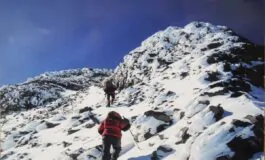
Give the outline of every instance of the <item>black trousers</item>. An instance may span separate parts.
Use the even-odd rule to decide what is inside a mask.
[[[117,160],[117,159],[119,156],[121,149],[121,138],[119,138],[112,136],[104,136],[103,139],[103,153],[102,160]],[[112,155],[110,153],[111,146],[113,147],[114,151]]]
[[[107,95],[108,106],[110,106],[110,104],[112,104],[115,98],[115,93],[106,93]],[[110,100],[111,97],[111,102]]]

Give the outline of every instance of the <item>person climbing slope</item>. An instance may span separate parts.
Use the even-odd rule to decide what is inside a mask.
[[[115,112],[116,111],[112,111],[108,113],[107,117],[100,125],[98,129],[99,134],[102,135],[103,139],[103,151],[102,160],[117,160],[117,159],[119,156],[121,149],[121,139],[122,135],[121,131],[127,131],[130,127],[129,119],[123,118],[123,120],[119,113]],[[114,151],[114,152],[111,156],[110,151],[111,146],[113,147]]]
[[[113,104],[115,97],[115,91],[117,88],[113,83],[113,79],[111,78],[107,78],[103,83],[103,88],[105,93],[107,97],[107,106],[110,107],[110,104]],[[111,101],[110,99],[111,97]]]

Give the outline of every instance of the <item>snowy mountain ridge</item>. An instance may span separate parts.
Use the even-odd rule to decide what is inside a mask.
[[[173,27],[169,27],[163,31],[160,31],[143,41],[140,47],[136,48],[124,57],[124,62],[117,67],[115,71],[115,75],[120,76],[126,79],[127,83],[131,83],[131,81],[144,81],[159,76],[159,73],[167,69],[173,63],[177,61],[182,60],[184,64],[178,63],[182,65],[186,65],[186,70],[188,69],[192,71],[189,65],[196,64],[193,67],[196,72],[198,67],[205,67],[210,59],[208,57],[213,55],[217,58],[217,56],[225,56],[230,59],[230,51],[234,50],[239,52],[245,48],[249,47],[250,48],[255,45],[243,38],[238,36],[231,30],[223,26],[215,26],[208,23],[198,22],[192,22],[183,28]],[[198,66],[197,66],[195,61],[197,57],[203,58],[204,62]],[[233,55],[234,61],[242,55]],[[262,49],[258,52],[262,53]],[[185,64],[188,60],[189,64]]]
[[[94,69],[84,68],[82,69],[74,69],[56,72],[50,72],[42,74],[33,78],[29,78],[26,82],[16,85],[4,86],[0,88],[0,106],[2,106],[0,110],[2,114],[11,110],[15,110],[28,109],[40,106],[45,106],[46,104],[55,103],[59,104],[60,107],[64,103],[68,103],[71,99],[65,100],[61,100],[66,97],[62,94],[68,91],[80,91],[91,86],[99,86],[103,79],[111,75],[112,71],[104,69]]]
[[[123,132],[121,160],[143,160],[148,159],[157,160],[161,159],[172,160],[202,160],[259,159],[263,153],[262,148],[264,141],[263,135],[264,83],[263,79],[264,73],[264,58],[263,51],[264,47],[256,45],[241,37],[227,27],[221,26],[215,26],[209,23],[199,22],[192,22],[183,28],[175,27],[169,27],[163,31],[159,31],[142,42],[140,46],[130,52],[113,72],[108,70],[91,70],[87,69],[66,71],[43,74],[17,86],[8,86],[0,88],[1,106],[7,111],[14,104],[18,107],[26,108],[25,102],[35,102],[24,111],[12,113],[4,112],[6,116],[1,118],[3,138],[1,159],[45,159],[68,160],[75,159],[100,159],[102,150],[101,139],[97,132],[97,121],[102,121],[110,110],[114,110],[130,119],[132,125],[131,130],[141,150],[136,147],[130,132]],[[104,91],[100,87],[100,82],[108,76],[112,76],[119,87],[116,100],[112,108],[105,108]],[[45,103],[42,101],[47,99],[42,92],[48,92],[50,97],[55,98]],[[28,95],[23,94],[33,87]],[[36,93],[40,97],[36,99]]]

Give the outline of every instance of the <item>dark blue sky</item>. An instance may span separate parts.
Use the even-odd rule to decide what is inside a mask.
[[[17,83],[25,81],[28,77],[32,77],[47,71],[53,71],[72,68],[81,68],[85,67],[100,68],[115,68],[129,51],[139,46],[142,41],[157,31],[162,30],[169,26],[178,26],[182,27],[192,21],[204,21],[219,25],[225,25],[256,43],[262,44],[264,33],[263,0],[22,0],[0,0],[0,85]]]

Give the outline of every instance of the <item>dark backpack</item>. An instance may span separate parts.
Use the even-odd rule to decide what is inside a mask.
[[[115,91],[116,87],[114,85],[112,80],[107,80],[106,82],[105,80],[104,87],[104,91],[106,92],[110,92]]]
[[[126,131],[130,129],[131,125],[129,120],[125,118],[122,119],[123,123],[125,123],[126,124],[124,128],[121,129],[124,131]]]

